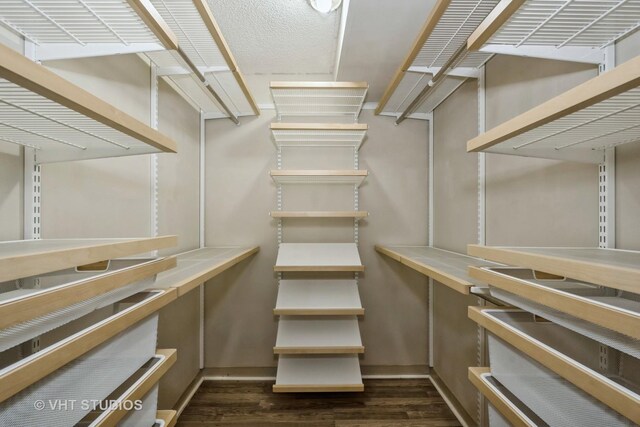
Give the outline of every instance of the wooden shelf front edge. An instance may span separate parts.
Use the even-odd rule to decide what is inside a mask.
[[[146,394],[153,388],[174,364],[177,359],[177,351],[174,349],[160,349],[156,351],[156,356],[160,356],[164,359],[153,367],[152,371],[135,389],[131,390],[118,398],[123,401],[128,401],[132,402],[143,399]],[[119,407],[109,411],[107,415],[94,425],[96,427],[116,427],[130,410]]]
[[[468,379],[493,406],[515,427],[536,427],[530,423],[511,407],[510,402],[506,401],[504,397],[489,386],[482,377],[485,374],[490,374],[490,369],[486,367],[470,367],[468,370]]]
[[[603,305],[578,296],[573,297],[565,292],[532,284],[520,279],[507,277],[476,267],[469,267],[470,276],[503,290],[573,316],[640,340],[640,315],[613,306],[605,307]]]
[[[43,66],[32,61],[10,48],[0,44],[0,77],[72,110],[145,143],[162,151],[175,153],[177,149],[176,142],[92,94],[69,82]]]
[[[640,424],[640,399],[634,397],[630,394],[625,393],[615,386],[607,381],[590,369],[575,362],[570,362],[568,357],[557,355],[525,334],[507,328],[485,315],[482,308],[470,306],[468,310],[469,317],[479,325],[552,371],[585,392],[634,422]]]
[[[354,315],[359,316],[364,315],[366,309],[362,308],[273,308],[273,315],[290,316],[339,316]]]
[[[470,51],[478,51],[510,18],[527,0],[501,0],[498,4],[489,14],[470,36],[467,40],[467,49]]]
[[[356,218],[360,219],[368,217],[369,212],[365,211],[271,211],[270,216],[274,218]]]
[[[364,131],[368,130],[368,125],[363,123],[284,123],[276,122],[270,124],[270,129],[273,130],[334,130],[357,131]]]
[[[360,392],[364,391],[364,384],[339,384],[315,385],[311,384],[307,385],[302,384],[300,385],[283,385],[273,384],[273,393],[303,393],[308,392],[312,393],[317,392]]]
[[[430,277],[436,281],[464,295],[469,295],[472,284],[466,280],[451,275],[438,270],[420,262],[415,261],[392,250],[382,245],[375,245],[376,251],[393,259],[408,267],[417,271],[426,276]]]
[[[0,303],[0,329],[8,327],[43,315],[74,304],[131,284],[172,268],[176,267],[176,256],[156,260],[141,266],[134,266],[121,271],[116,271],[93,278],[89,278],[73,284],[56,289],[47,290],[12,301],[5,303]]]
[[[274,354],[324,354],[359,354],[364,353],[365,349],[364,346],[323,346],[283,347],[274,346],[273,348]]]
[[[640,84],[640,55],[616,67],[612,70],[589,80],[533,108],[528,111],[505,122],[468,141],[467,146],[467,152],[477,152],[487,149],[504,141],[568,115],[634,88]]]
[[[46,349],[36,355],[29,361],[5,373],[0,376],[0,402],[4,401],[89,351],[157,311],[177,298],[177,293],[175,289],[165,290],[134,308],[113,316],[113,318],[97,327],[85,330],[63,345],[58,346],[48,351]]]
[[[273,81],[269,84],[271,89],[366,89],[369,87],[367,82],[328,82],[322,81],[323,82],[304,81]]]
[[[157,413],[156,418],[165,422],[164,427],[175,427],[175,426],[177,422],[177,411],[173,410],[158,410]]]
[[[329,176],[347,176],[352,177],[365,176],[369,175],[367,170],[271,170],[270,173],[271,176]]]
[[[274,266],[274,271],[277,272],[363,272],[365,268],[363,265],[343,266],[319,266]]]

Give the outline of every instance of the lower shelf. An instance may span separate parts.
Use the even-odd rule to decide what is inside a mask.
[[[356,280],[316,280],[280,280],[276,306],[274,310],[274,315],[360,315],[364,314],[358,291]]]
[[[279,355],[277,376],[273,391],[277,393],[288,392],[360,392],[364,391],[360,369],[358,355],[307,356]]]
[[[355,316],[345,317],[331,317],[327,316],[317,317],[313,316],[305,317],[295,316],[297,317],[282,316],[279,321],[278,326],[277,340],[274,349],[274,354],[339,354],[360,353],[364,352],[358,324],[358,320]]]

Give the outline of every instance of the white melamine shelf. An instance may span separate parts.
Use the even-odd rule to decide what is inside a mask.
[[[272,123],[270,126],[273,137],[273,141],[276,147],[350,147],[359,149],[366,135],[368,125],[364,124],[316,123]]]
[[[360,315],[364,314],[358,291],[357,282],[353,280],[327,280],[311,279],[307,280],[280,280],[276,305],[274,315],[324,316],[349,315]]]
[[[164,152],[176,152],[176,143],[164,135],[60,77],[51,71],[7,47],[0,44],[0,142],[20,145],[34,149],[36,162],[41,163]]]
[[[427,246],[393,246],[375,245],[377,251],[429,277],[462,294],[469,294],[472,287],[485,285],[482,281],[471,277],[468,272],[469,266],[496,266],[500,265],[462,254]]]
[[[357,246],[355,243],[282,243],[279,248],[276,263],[274,270],[283,272],[290,271],[364,271],[364,267],[361,262]]]
[[[467,145],[468,152],[486,152],[594,163],[603,163],[605,149],[621,144],[638,141],[640,137],[640,69],[640,55],[618,66],[612,70],[594,78],[470,140]]]
[[[52,239],[12,241],[0,242],[0,282],[51,272],[84,265],[106,260],[134,255],[174,246],[177,244],[177,238],[173,236],[163,236],[154,238],[122,239]]]
[[[273,180],[278,184],[347,184],[360,186],[368,175],[368,171],[364,170],[272,170],[270,174]]]
[[[475,245],[468,245],[468,254],[474,256],[509,265],[528,268],[547,273],[634,293],[640,295],[640,252],[623,250],[594,248],[516,247],[495,247]]]
[[[600,49],[612,43],[638,28],[640,24],[640,8],[637,1],[619,0],[606,0],[602,1],[586,0],[562,1],[534,0],[502,0],[495,9],[471,36],[468,42],[469,49],[486,49],[499,53],[502,47],[504,53],[518,54],[518,49],[522,48],[526,52],[531,53],[530,47],[539,49],[544,47],[557,50],[567,47],[572,48],[577,53],[582,51],[584,56],[590,55],[591,51]]]
[[[352,116],[355,121],[360,114],[369,85],[365,82],[271,82],[270,87],[278,118],[285,116]]]
[[[362,219],[368,217],[369,213],[366,211],[271,211],[270,215],[274,218],[347,218]]]
[[[255,254],[259,251],[259,247],[208,247],[182,253],[177,256],[177,266],[169,271],[159,274],[153,287],[163,289],[172,288],[176,288],[179,297],[184,295],[203,283]]]
[[[274,350],[274,354],[330,354],[353,353],[364,353],[364,348],[361,340],[357,317],[353,316],[347,317],[317,317],[281,316],[278,323],[277,341]]]
[[[364,390],[360,369],[359,360],[357,355],[308,356],[283,355],[279,357],[276,382],[273,388],[273,392],[359,392]]]
[[[477,70],[493,55],[482,52],[467,52],[461,51],[466,44],[467,39],[499,2],[498,0],[479,1],[475,0],[438,0],[434,6],[405,60],[400,66],[384,93],[376,110],[376,114],[382,113],[395,116],[408,110],[411,105],[415,112],[429,113],[461,84],[469,77],[477,77]],[[451,67],[446,71],[447,75],[435,90],[428,89],[428,97],[421,96],[431,78],[447,65]],[[452,65],[447,63],[460,51],[460,55]],[[416,106],[414,100],[423,98]]]

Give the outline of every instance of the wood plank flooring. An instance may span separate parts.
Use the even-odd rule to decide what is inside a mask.
[[[386,380],[365,380],[365,393],[274,394],[271,390],[273,382],[255,381],[204,381],[178,420],[178,426],[191,427],[236,426],[254,426],[355,427],[359,426],[372,427],[401,426],[405,427],[432,426],[461,426],[435,388],[428,379],[414,379]]]

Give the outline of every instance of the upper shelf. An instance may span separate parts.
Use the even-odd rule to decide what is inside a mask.
[[[467,145],[467,151],[472,152],[485,151],[504,154],[567,160],[591,163],[603,163],[605,149],[621,144],[636,141],[640,138],[640,77],[640,55],[601,75],[594,78],[470,140]]]
[[[366,135],[368,127],[366,124],[343,124],[315,123],[311,124],[303,123],[272,123],[270,126],[276,147],[351,147],[359,149]]]
[[[500,1],[496,0],[479,1],[475,0],[438,0],[427,19],[412,47],[384,93],[375,111],[377,115],[383,113],[391,115],[414,113],[429,113],[466,79],[477,76],[477,70],[493,55],[482,52],[467,52],[465,48],[467,39]],[[427,83],[440,73],[443,81],[452,77],[453,81],[442,83],[445,87],[437,94]],[[426,91],[431,92],[426,96]]]
[[[273,180],[278,184],[348,184],[360,186],[368,175],[368,171],[364,170],[272,170],[270,174]]]
[[[86,91],[70,83],[49,70],[7,47],[0,44],[0,110],[0,141],[26,146],[34,149],[36,162],[41,163],[164,152],[176,152],[176,143],[172,140]]]
[[[276,110],[278,120],[284,116],[352,116],[356,122],[362,108],[368,89],[368,84],[364,82],[271,82],[270,87]]]
[[[177,244],[177,238],[173,236],[163,236],[152,238],[124,239],[56,239],[12,241],[0,242],[0,282],[12,280],[89,264],[111,259],[125,257],[174,246]]]
[[[177,266],[170,270],[162,273],[157,276],[154,287],[162,289],[177,288],[178,298],[184,295],[201,284],[211,279],[226,270],[255,254],[259,251],[259,247],[241,248],[243,247],[207,247],[182,253],[177,256]]]
[[[279,249],[276,264],[273,270],[283,272],[292,271],[296,272],[307,271],[365,271],[361,261],[356,243],[281,243]]]
[[[376,245],[375,250],[433,279],[462,294],[469,294],[472,287],[477,286],[484,286],[483,282],[470,276],[467,271],[469,266],[498,266],[498,264],[491,263],[484,260],[453,252],[426,246],[390,246]]]
[[[559,1],[535,0],[502,0],[485,20],[468,39],[467,46],[469,50],[480,50],[488,52],[544,57],[589,62],[602,62],[603,56],[601,49],[637,29],[640,24],[640,9],[636,1],[620,0],[597,1],[589,0]]]
[[[539,271],[638,294],[640,290],[640,252],[611,249],[589,248],[557,248],[553,247],[545,248],[523,247],[494,247],[475,245],[468,245],[468,251],[470,255],[514,266],[529,268]]]

